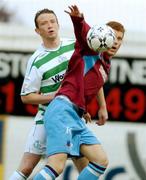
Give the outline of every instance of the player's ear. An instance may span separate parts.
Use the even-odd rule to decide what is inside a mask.
[[[40,32],[38,28],[35,28],[35,32],[38,34],[40,34]]]
[[[81,12],[81,17],[84,18],[84,14],[82,13]]]

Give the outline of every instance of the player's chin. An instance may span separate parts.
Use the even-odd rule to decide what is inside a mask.
[[[110,56],[114,56],[116,53],[115,49],[111,49],[113,48],[107,50],[107,54]]]

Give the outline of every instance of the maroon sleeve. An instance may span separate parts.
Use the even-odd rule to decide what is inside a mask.
[[[88,32],[90,28],[90,27],[85,21],[83,17],[75,17],[71,16],[72,21],[73,23],[75,36],[77,41],[79,44],[82,50],[83,47],[84,49],[88,48],[86,37]]]

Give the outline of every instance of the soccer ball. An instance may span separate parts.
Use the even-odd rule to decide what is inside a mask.
[[[114,43],[115,39],[115,33],[113,29],[109,26],[108,25],[104,25],[98,26],[99,25],[94,25],[94,26],[90,28],[87,34],[87,43],[90,48],[91,49],[95,51],[96,52],[102,52],[107,50],[107,49],[112,47]]]

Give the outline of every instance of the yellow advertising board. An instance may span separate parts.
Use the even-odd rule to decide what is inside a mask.
[[[5,125],[4,127],[5,123],[6,116],[4,116],[0,115],[0,179],[3,180],[4,178],[4,152],[3,154],[4,150],[4,134],[5,130],[4,132]]]

